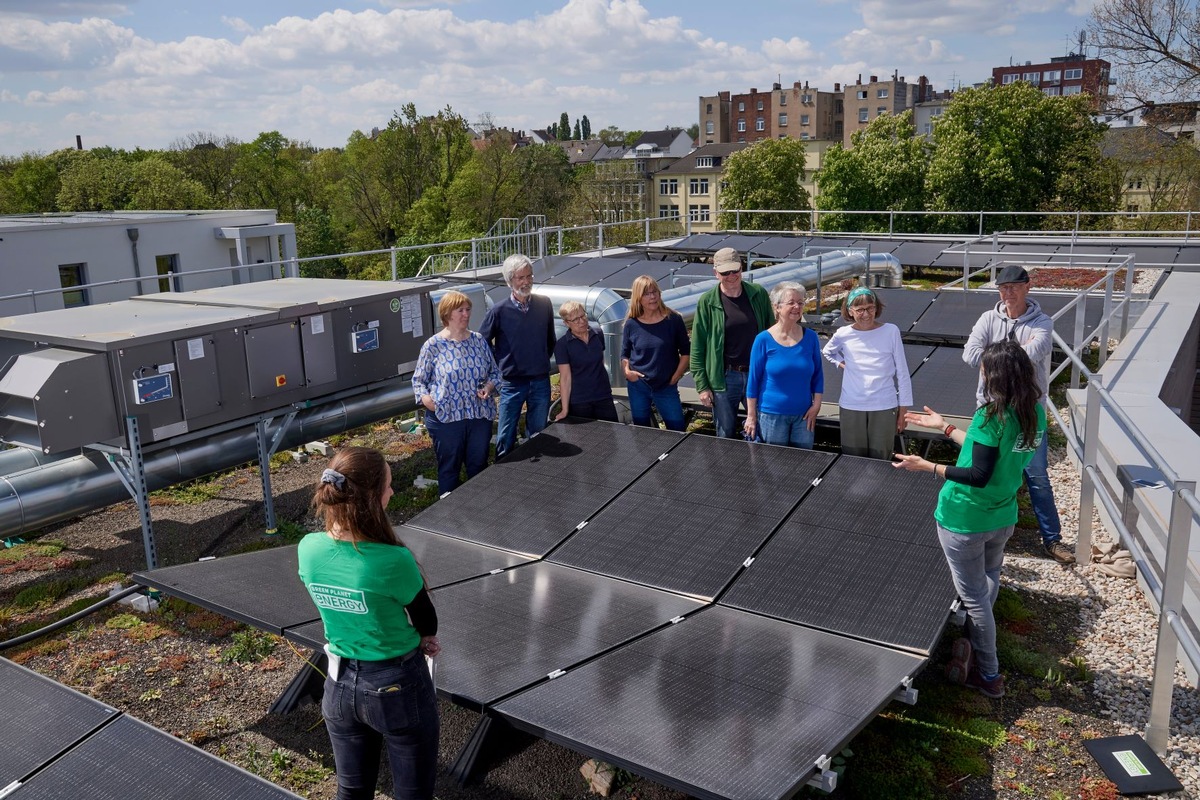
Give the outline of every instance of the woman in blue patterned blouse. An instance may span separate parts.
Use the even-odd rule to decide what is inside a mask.
[[[443,494],[459,487],[461,470],[465,463],[468,480],[486,467],[493,422],[497,414],[493,395],[500,375],[490,347],[479,333],[468,329],[472,304],[466,295],[457,291],[448,291],[439,302],[438,313],[444,327],[423,344],[413,376],[414,393],[427,411],[425,422],[433,442],[438,468],[439,492]]]

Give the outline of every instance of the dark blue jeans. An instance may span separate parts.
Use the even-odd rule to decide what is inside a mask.
[[[444,494],[458,487],[461,483],[460,474],[464,464],[468,480],[486,468],[491,435],[491,421],[483,418],[473,418],[451,422],[443,422],[437,419],[435,412],[427,412],[425,419],[426,427],[432,437],[437,466],[439,494]]]
[[[644,378],[627,384],[627,390],[633,424],[641,426],[652,426],[652,407],[656,408],[665,425],[668,430],[681,431],[685,430],[685,419],[677,386],[670,385],[660,389],[652,389]]]
[[[393,780],[393,795],[398,800],[429,800],[434,795],[439,735],[439,718],[433,685],[423,656],[417,651],[410,656],[378,661],[341,660],[341,674],[336,682],[326,678],[321,708],[333,750],[338,782],[337,800],[371,800],[375,797],[381,749],[386,744]]]
[[[516,381],[502,380],[499,387],[499,412],[496,456],[499,460],[515,446],[517,435],[517,429],[522,407],[526,408],[525,431],[526,437],[531,437],[545,428],[548,422],[551,393],[549,377],[532,380]]]
[[[1048,547],[1061,539],[1061,524],[1051,483],[1048,476],[1048,435],[1044,434],[1041,442],[1035,451],[1033,458],[1023,472],[1029,493],[1032,508],[1038,524],[1044,546]]]

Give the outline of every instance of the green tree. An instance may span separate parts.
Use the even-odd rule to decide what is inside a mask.
[[[622,144],[626,147],[633,147],[642,136],[645,131],[639,130],[632,131],[625,132]]]
[[[57,196],[61,187],[58,167],[54,158],[27,153],[17,158],[5,159],[0,166],[0,213],[11,214],[52,212],[57,210]]]
[[[1046,211],[1072,204],[1083,210],[1105,211],[1104,191],[1094,183],[1107,179],[1087,173],[1099,162],[1103,127],[1092,120],[1087,96],[1051,97],[1022,80],[1004,86],[967,89],[956,94],[934,129],[934,152],[928,169],[929,205],[933,211]],[[991,230],[1030,227],[1030,218],[1017,216],[992,216],[987,223]],[[976,229],[975,219],[946,216],[937,222],[942,230],[963,232]]]
[[[576,141],[586,138],[582,134],[581,123],[577,118],[573,131],[573,136]]]
[[[598,138],[606,145],[615,147],[623,145],[626,137],[625,132],[616,127],[611,125],[598,132]]]
[[[132,164],[119,152],[102,149],[85,151],[70,159],[67,167],[60,173],[60,188],[55,202],[61,211],[109,211],[128,208],[132,184]]]
[[[815,205],[822,210],[856,210],[923,211],[926,205],[926,175],[929,159],[929,145],[924,139],[915,135],[911,110],[898,115],[886,114],[876,117],[868,127],[852,134],[852,148],[848,150],[837,144],[827,151],[816,179],[819,191]],[[819,227],[823,230],[889,231],[889,215],[855,215],[827,214],[820,217]],[[900,214],[892,223],[896,232],[919,232],[924,229],[922,217]]]
[[[686,129],[686,131],[693,142],[699,139],[700,130],[699,122],[693,123]]]
[[[567,112],[561,112],[560,119],[557,128],[557,135],[560,140],[569,140],[571,133],[571,126]]]
[[[167,161],[166,157],[156,156],[139,161],[130,169],[130,196],[126,208],[144,210],[185,210],[205,209],[211,207],[211,200],[204,187],[199,182],[188,177],[184,172]]]
[[[590,120],[586,114],[582,116],[581,123],[581,127],[582,139],[587,140],[591,138],[592,130]]]
[[[172,163],[179,168],[190,178],[200,183],[216,208],[230,208],[234,206],[235,190],[235,168],[239,156],[241,144],[236,138],[198,131],[177,139],[171,144],[168,155]]]
[[[726,186],[721,193],[721,207],[739,210],[808,210],[810,197],[802,185],[805,173],[805,146],[802,140],[788,139],[766,139],[727,157],[723,176]],[[793,214],[757,214],[741,215],[740,224],[745,228],[763,230],[792,230],[799,217]],[[721,212],[718,225],[725,228],[733,228],[736,222],[734,213]]]
[[[343,236],[336,228],[332,217],[325,209],[318,207],[303,207],[298,210],[295,223],[298,257],[306,258],[345,252],[346,248]],[[325,278],[344,278],[348,276],[347,267],[341,259],[328,259],[316,261],[305,261],[300,266],[300,273],[302,277]]]
[[[294,220],[298,206],[306,200],[307,187],[305,181],[307,165],[314,151],[310,145],[286,139],[279,131],[262,132],[254,141],[238,146],[238,157],[233,169],[234,190],[233,201],[242,207],[276,209],[281,220]]]

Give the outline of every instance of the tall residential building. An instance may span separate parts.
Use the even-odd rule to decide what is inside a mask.
[[[879,81],[878,76],[869,76],[869,81],[863,84],[861,74],[853,85],[847,84],[843,93],[845,125],[842,140],[845,147],[850,147],[852,134],[867,127],[872,120],[885,113],[897,114],[931,98],[933,91],[925,76],[919,76],[917,83],[908,83],[905,77],[894,73],[891,80]]]
[[[751,143],[774,137],[774,128],[772,121],[774,98],[772,92],[759,92],[757,88],[751,88],[748,94],[731,95],[731,113],[730,140],[739,143]]]
[[[701,145],[720,143],[726,143],[730,141],[730,128],[731,100],[729,91],[721,91],[717,95],[699,98],[699,141]]]
[[[700,144],[749,143],[769,138],[822,139],[841,139],[843,134],[843,99],[841,85],[835,84],[832,93],[797,81],[789,88],[775,82],[770,92],[760,92],[754,87],[746,94],[732,95],[727,91],[699,98]]]
[[[726,157],[748,146],[740,143],[722,143],[703,145],[691,153],[657,172],[652,182],[651,199],[659,218],[689,219],[693,232],[716,231],[724,164]]]
[[[776,133],[779,138],[787,137],[805,140],[841,140],[844,132],[844,100],[840,83],[835,83],[833,91],[821,91],[817,87],[796,81],[791,88],[781,89],[776,83],[775,91],[777,95]]]
[[[1081,54],[1069,54],[1065,56],[1051,58],[1049,62],[1036,64],[1027,61],[1023,64],[995,67],[992,72],[994,85],[1000,86],[1023,80],[1039,88],[1049,96],[1066,96],[1084,93],[1091,96],[1094,111],[1104,111],[1108,105],[1109,87],[1113,82],[1110,76],[1111,65],[1103,59],[1089,59]]]

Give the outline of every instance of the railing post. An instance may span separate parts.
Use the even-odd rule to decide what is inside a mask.
[[[391,277],[392,281],[396,281],[398,277],[397,266],[397,252],[394,246],[390,248]]]
[[[470,252],[471,260],[471,266],[472,270],[478,270],[478,246],[477,239],[473,237],[470,244],[471,246]]]
[[[1192,523],[1192,511],[1181,495],[1184,490],[1195,493],[1196,481],[1176,481],[1173,487],[1171,510],[1166,547],[1166,558],[1163,568],[1162,596],[1159,610],[1158,635],[1152,679],[1149,722],[1146,727],[1146,741],[1157,754],[1165,756],[1169,739],[1169,730],[1175,667],[1178,655],[1178,638],[1170,623],[1169,616],[1181,614],[1184,584],[1188,565],[1188,547]]]
[[[894,229],[894,218],[895,214],[894,210],[889,210],[889,238],[893,237]]]
[[[740,209],[735,212],[735,231],[740,232]]]
[[[1110,327],[1110,316],[1112,312],[1113,293],[1115,280],[1115,272],[1110,269],[1105,283],[1105,293],[1102,313],[1104,320],[1099,331],[1099,338],[1100,344],[1098,368],[1102,369],[1106,362]]]
[[[1082,359],[1084,344],[1086,303],[1085,298],[1079,297],[1075,307],[1075,316],[1072,343],[1072,351]],[[1076,362],[1072,360],[1071,385],[1072,389],[1078,389],[1080,385],[1080,368]]]
[[[646,217],[644,221],[644,243],[648,244],[650,241],[650,218]]]
[[[815,209],[810,209],[810,228],[809,232],[814,234],[817,229],[819,212]]]
[[[1075,213],[1075,219],[1073,236],[1072,249],[1073,254],[1073,250],[1074,238],[1079,232],[1081,216],[1081,213],[1078,209]]]
[[[1192,211],[1189,210],[1187,213],[1185,233],[1185,238],[1184,236],[1185,243],[1189,240],[1190,236],[1190,226],[1192,218]]]
[[[1091,375],[1086,391],[1085,417],[1083,429],[1083,463],[1081,467],[1081,478],[1076,553],[1076,562],[1080,564],[1091,563],[1091,539],[1096,487],[1094,482],[1093,471],[1098,469],[1098,437],[1102,407],[1100,393],[1103,383],[1102,376],[1098,373]]]
[[[1126,276],[1124,284],[1124,301],[1122,309],[1120,333],[1120,339],[1124,340],[1129,330],[1129,320],[1130,302],[1133,292],[1133,285],[1136,272],[1136,257],[1132,254],[1127,258],[1126,265]]]
[[[600,222],[597,227],[598,227],[598,250],[600,254],[603,255],[604,247],[604,223]]]
[[[563,246],[564,230],[562,226],[559,226],[557,234],[557,255],[561,256],[563,253]]]
[[[979,214],[979,231],[978,235],[981,237],[983,236],[984,226],[984,216],[985,212],[981,211]]]
[[[817,258],[817,284],[815,289],[816,301],[816,311],[819,316],[821,313],[822,291],[823,278],[822,275],[823,265],[822,267],[823,257],[823,253],[818,253]]]

